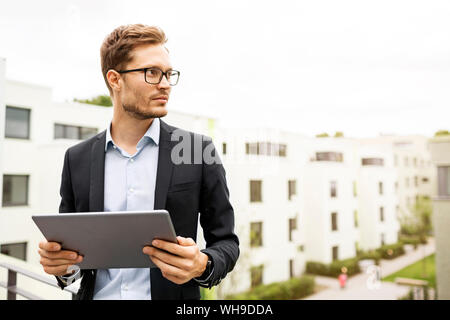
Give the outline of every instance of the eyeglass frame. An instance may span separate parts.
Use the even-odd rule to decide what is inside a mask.
[[[160,84],[161,81],[163,77],[166,77],[166,79],[168,82],[170,86],[174,86],[178,83],[180,75],[181,74],[180,71],[171,69],[165,72],[159,68],[157,67],[145,67],[147,68],[142,68],[127,70],[116,70],[117,72],[121,74],[126,73],[140,71],[144,71],[144,79],[146,83],[154,85]],[[156,69],[160,71],[161,71],[161,76],[158,82],[156,83],[151,83],[147,81],[146,76],[146,71],[150,69]],[[170,82],[167,77],[167,73],[169,72],[173,72],[174,71],[178,73],[178,75],[177,82],[174,84],[170,84]]]

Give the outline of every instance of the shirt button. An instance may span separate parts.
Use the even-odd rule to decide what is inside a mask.
[[[134,162],[134,159],[132,158],[131,157],[130,162]]]

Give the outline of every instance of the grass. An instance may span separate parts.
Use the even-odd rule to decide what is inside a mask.
[[[412,264],[382,279],[384,281],[389,281],[394,282],[396,277],[410,278],[415,279],[424,280],[428,281],[430,287],[436,288],[435,254],[432,254],[423,259]],[[423,274],[424,264],[425,260],[425,266],[426,274]]]

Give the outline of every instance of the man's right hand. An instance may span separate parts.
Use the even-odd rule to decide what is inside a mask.
[[[83,262],[83,257],[76,252],[72,251],[65,250],[61,250],[61,245],[56,242],[51,242],[43,241],[39,243],[39,248],[38,252],[41,257],[40,262],[43,267],[45,272],[48,274],[56,276],[61,276],[69,274],[67,269],[72,265]]]

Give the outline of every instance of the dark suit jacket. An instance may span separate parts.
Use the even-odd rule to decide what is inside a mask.
[[[204,231],[206,248],[201,251],[213,258],[214,270],[209,286],[217,285],[234,267],[239,255],[239,240],[234,231],[234,212],[229,200],[229,192],[227,187],[224,168],[220,163],[208,164],[202,159],[200,164],[195,164],[193,156],[191,164],[174,164],[171,160],[171,150],[179,141],[171,141],[171,136],[174,130],[180,130],[160,120],[160,138],[154,209],[165,209],[169,212],[177,235],[193,238],[196,242],[198,216],[200,212],[200,223]],[[61,198],[59,213],[80,212],[104,212],[104,173],[106,130],[89,139],[69,148],[65,155],[60,192]],[[200,299],[200,292],[198,283],[192,280],[180,286],[164,278],[158,268],[149,268],[151,283],[151,291],[152,299]],[[89,300],[93,298],[96,270],[82,270],[81,288],[74,299]],[[182,131],[193,139],[202,141],[202,150],[212,142],[210,138],[190,132]],[[59,278],[58,283],[63,287]]]

